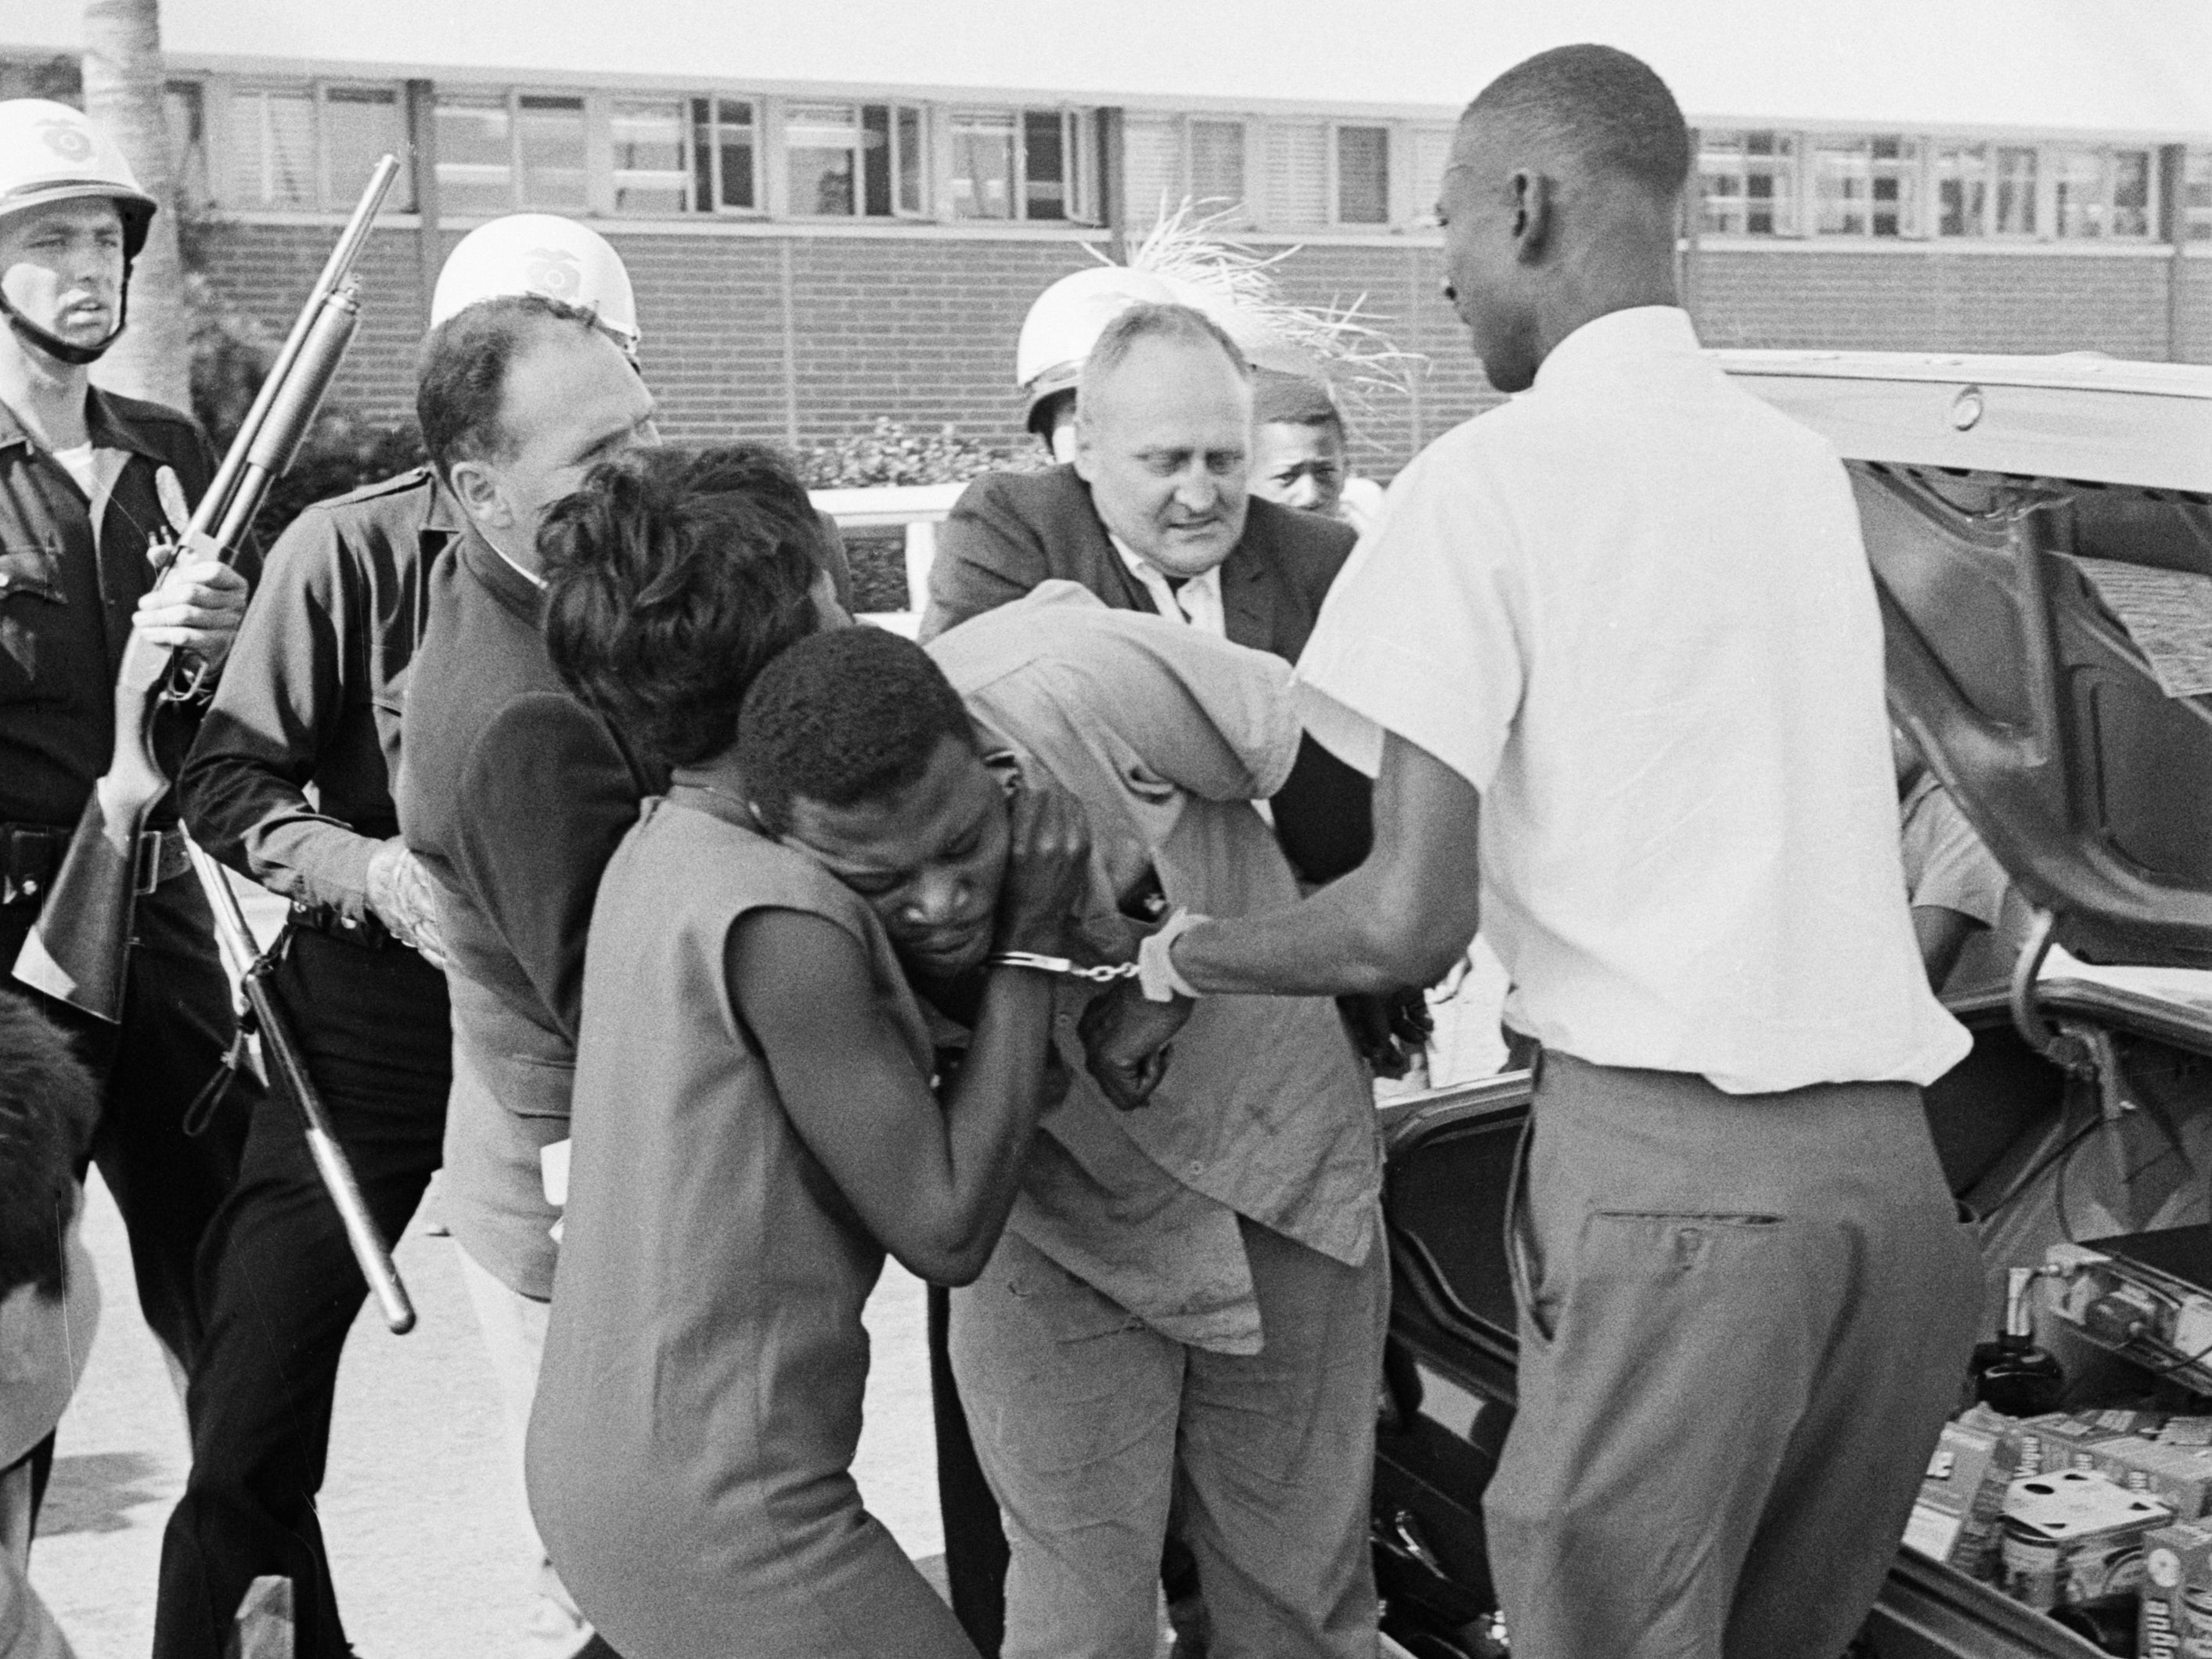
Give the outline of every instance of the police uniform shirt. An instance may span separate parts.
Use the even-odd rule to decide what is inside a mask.
[[[1904,900],[1879,617],[1848,477],[1831,447],[1737,386],[1703,356],[1684,312],[1644,307],[1601,316],[1556,346],[1528,392],[1445,434],[1407,469],[1333,590],[1296,674],[1302,715],[1318,738],[1371,775],[1391,732],[1447,764],[1480,791],[1483,930],[1516,981],[1506,1021],[1553,1048],[1596,1064],[1698,1073],[1729,1093],[1771,1092],[1821,1082],[1934,1079],[1966,1053],[1969,1038],[1929,992]]]
[[[171,526],[156,489],[158,472],[165,466],[176,475],[185,500],[196,501],[214,474],[213,455],[198,425],[176,410],[93,389],[88,394],[86,415],[94,452],[120,452],[97,528],[91,498],[68,467],[34,442],[11,410],[0,403],[0,823],[72,829],[112,754],[113,685],[139,601],[156,580],[148,545]],[[173,776],[198,720],[199,705],[169,703],[158,711],[155,728],[156,757]],[[176,821],[173,795],[155,805],[149,822],[156,828]],[[258,566],[250,547],[234,562],[250,579]]]
[[[398,833],[394,797],[404,682],[428,620],[431,568],[465,531],[459,509],[426,469],[418,469],[307,509],[276,543],[179,786],[192,833],[214,855],[341,930],[361,927],[368,917],[368,863],[380,843]]]

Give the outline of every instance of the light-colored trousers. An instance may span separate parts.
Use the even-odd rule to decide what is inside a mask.
[[[517,1516],[536,1567],[522,1634],[516,1650],[519,1659],[569,1659],[591,1641],[593,1632],[562,1583],[530,1516],[524,1486],[524,1449],[544,1348],[550,1305],[512,1290],[479,1263],[455,1240],[456,1253],[498,1386]]]
[[[1979,1311],[1980,1255],[1944,1184],[1916,1087],[1899,1084],[1823,1085],[1780,1094],[1729,1096],[1698,1076],[1597,1066],[1546,1052],[1508,1243],[1521,1301],[1518,1412],[1484,1504],[1491,1563],[1517,1659],[1838,1659],[1864,1620],[1892,1560],[1941,1428],[1959,1395]]]
[[[1002,1510],[1010,1546],[1004,1659],[1150,1659],[1157,1649],[1161,1555],[1172,1502],[1180,1534],[1194,1554],[1216,1659],[1374,1659],[1376,1607],[1367,1535],[1382,1346],[1388,1313],[1388,1259],[1379,1238],[1365,1265],[1350,1268],[1248,1220],[1242,1227],[1266,1335],[1262,1352],[1244,1357],[1212,1352],[1164,1336],[1008,1231],[976,1285],[951,1295],[950,1351],[980,1462]]]

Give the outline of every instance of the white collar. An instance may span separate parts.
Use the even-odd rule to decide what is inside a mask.
[[[1564,385],[1616,377],[1625,364],[1644,366],[1674,361],[1701,361],[1698,339],[1688,312],[1676,307],[1647,306],[1608,312],[1580,325],[1554,346],[1537,369],[1534,389],[1544,390]]]
[[[1218,591],[1221,565],[1216,564],[1200,574],[1186,578],[1175,575],[1133,550],[1118,536],[1109,531],[1109,538],[1116,552],[1129,569],[1149,586],[1154,580],[1167,584],[1183,582],[1197,586],[1200,592]]]

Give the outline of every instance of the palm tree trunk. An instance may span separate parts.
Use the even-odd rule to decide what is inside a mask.
[[[176,196],[164,105],[165,69],[161,44],[158,0],[87,0],[84,16],[83,91],[86,114],[118,142],[143,189],[160,204],[146,246],[133,266],[129,301],[129,327],[94,371],[97,381],[107,389],[189,410],[191,362],[190,328],[177,233]]]

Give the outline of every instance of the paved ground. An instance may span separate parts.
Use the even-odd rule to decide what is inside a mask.
[[[492,1385],[448,1242],[416,1226],[396,1255],[419,1311],[418,1327],[405,1338],[391,1337],[372,1310],[356,1328],[342,1376],[323,1517],[349,1630],[364,1659],[470,1653],[493,1659],[507,1653],[524,1581]],[[33,1577],[86,1659],[138,1659],[149,1650],[161,1529],[184,1480],[186,1450],[180,1410],[161,1355],[138,1316],[119,1218],[95,1177],[86,1224],[106,1305],[86,1381],[61,1427],[55,1476],[33,1561]],[[866,1313],[875,1350],[857,1478],[871,1506],[915,1556],[939,1553],[920,1284],[892,1264]]]

